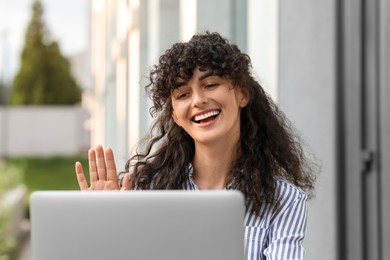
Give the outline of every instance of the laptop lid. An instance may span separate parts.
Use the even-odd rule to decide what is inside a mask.
[[[33,260],[57,260],[98,259],[173,260],[214,260],[218,259],[231,260],[244,259],[244,197],[239,191],[145,191],[115,192],[100,191],[92,192],[68,191],[39,191],[33,193],[30,198],[31,242]]]

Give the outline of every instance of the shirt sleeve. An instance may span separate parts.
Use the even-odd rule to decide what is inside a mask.
[[[275,216],[269,231],[268,238],[268,245],[263,252],[264,258],[268,260],[302,260],[304,257],[304,249],[302,243],[306,233],[307,213],[307,195],[303,192],[298,192],[298,194],[294,194],[293,199],[287,199],[285,205],[282,205],[280,210]]]

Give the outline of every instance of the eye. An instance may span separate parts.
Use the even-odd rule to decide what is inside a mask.
[[[216,83],[207,83],[205,86],[206,89],[214,88],[218,86],[220,84]]]
[[[184,99],[190,95],[191,93],[191,88],[185,85],[183,85],[173,90],[172,95],[173,98],[177,100]]]
[[[174,95],[175,99],[184,99],[190,95],[190,92],[186,91],[188,92],[179,92]]]
[[[212,76],[209,76],[202,81],[203,88],[206,89],[213,89],[219,86],[221,83],[220,77],[211,75]]]

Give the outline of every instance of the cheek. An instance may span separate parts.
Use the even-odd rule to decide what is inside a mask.
[[[182,109],[179,108],[181,107],[175,107],[173,111],[172,112],[172,117],[175,122],[178,126],[182,127],[183,121],[185,117],[185,114]]]
[[[179,119],[180,121],[180,118],[184,117],[188,109],[188,104],[185,102],[172,102],[172,115],[175,115],[176,119]]]
[[[235,110],[236,108],[240,108],[241,106],[241,98],[237,95],[236,95],[232,97],[231,96],[229,104],[231,107],[231,108]]]
[[[173,113],[177,113],[176,114],[181,110],[179,109],[183,106],[182,105],[180,101],[171,100],[171,105]]]

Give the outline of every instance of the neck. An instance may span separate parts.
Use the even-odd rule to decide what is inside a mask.
[[[235,158],[236,154],[236,147],[235,142],[226,142],[222,144],[205,145],[197,144],[195,146],[195,154],[193,162],[193,170],[194,168],[193,178],[195,182],[200,189],[223,189],[226,187],[229,177],[230,169],[232,162]]]

